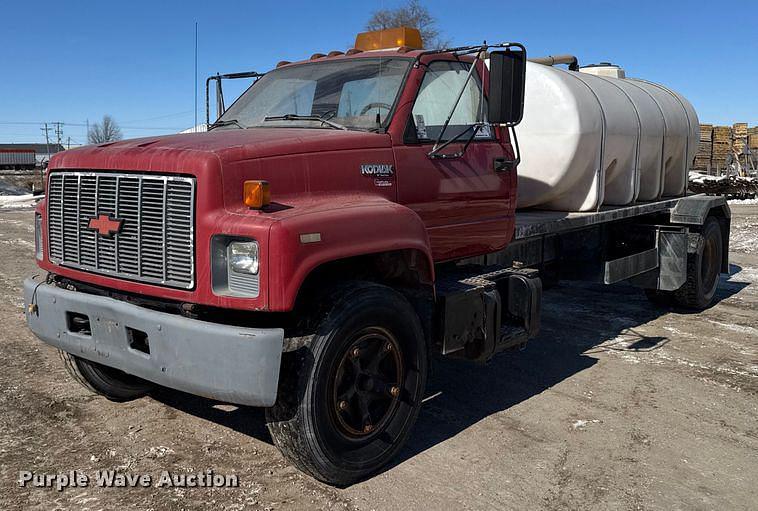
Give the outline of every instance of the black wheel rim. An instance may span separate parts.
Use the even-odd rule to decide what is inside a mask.
[[[351,440],[365,440],[380,433],[392,418],[398,407],[404,376],[403,355],[400,345],[395,336],[385,329],[378,327],[370,327],[357,332],[353,341],[349,343],[331,379],[331,399],[330,408],[339,432],[345,438]]]

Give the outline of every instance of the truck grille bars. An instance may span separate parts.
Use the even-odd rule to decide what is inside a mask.
[[[51,263],[120,278],[185,289],[193,288],[195,281],[194,240],[194,208],[195,178],[162,175],[97,172],[64,172],[51,172],[48,185],[48,253]]]

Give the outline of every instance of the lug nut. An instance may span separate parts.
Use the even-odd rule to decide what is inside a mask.
[[[365,433],[369,433],[373,431],[374,427],[372,424],[369,423],[364,425],[364,431]]]
[[[345,410],[348,408],[348,404],[347,401],[343,400],[339,402],[338,407],[341,410]]]
[[[397,386],[392,386],[390,390],[390,395],[391,393],[392,397],[397,398],[400,394],[400,388]]]
[[[388,342],[388,344],[387,342],[384,348],[386,352],[387,350],[388,352],[393,350],[393,348],[392,344]]]
[[[356,358],[360,356],[360,349],[356,347],[356,348],[353,349],[351,353],[352,355],[352,357]]]

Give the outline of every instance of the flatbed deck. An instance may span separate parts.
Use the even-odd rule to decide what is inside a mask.
[[[530,209],[516,210],[516,225],[513,240],[519,240],[549,234],[559,233],[581,228],[591,225],[604,223],[646,214],[669,210],[673,208],[682,197],[639,203],[632,206],[603,206],[599,211],[581,212],[571,212]]]

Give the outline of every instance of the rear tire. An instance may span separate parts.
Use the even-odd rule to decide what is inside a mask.
[[[59,349],[60,356],[68,373],[85,388],[94,393],[101,395],[114,402],[123,402],[141,398],[154,389],[154,384],[147,381],[114,368],[109,367],[69,354]]]
[[[321,316],[319,324],[309,344],[285,355],[280,376],[278,399],[274,406],[266,410],[267,425],[275,444],[289,461],[299,469],[326,483],[345,486],[368,477],[390,462],[407,440],[420,408],[427,375],[427,349],[420,321],[412,306],[403,295],[385,286],[364,282],[354,282],[331,293],[325,303],[331,304],[330,310]]]
[[[694,242],[696,246],[694,253],[689,253],[687,259],[687,279],[684,285],[673,294],[676,301],[682,307],[697,310],[705,309],[712,303],[718,284],[723,255],[722,233],[718,220],[709,216],[699,233],[691,233],[695,238]]]

